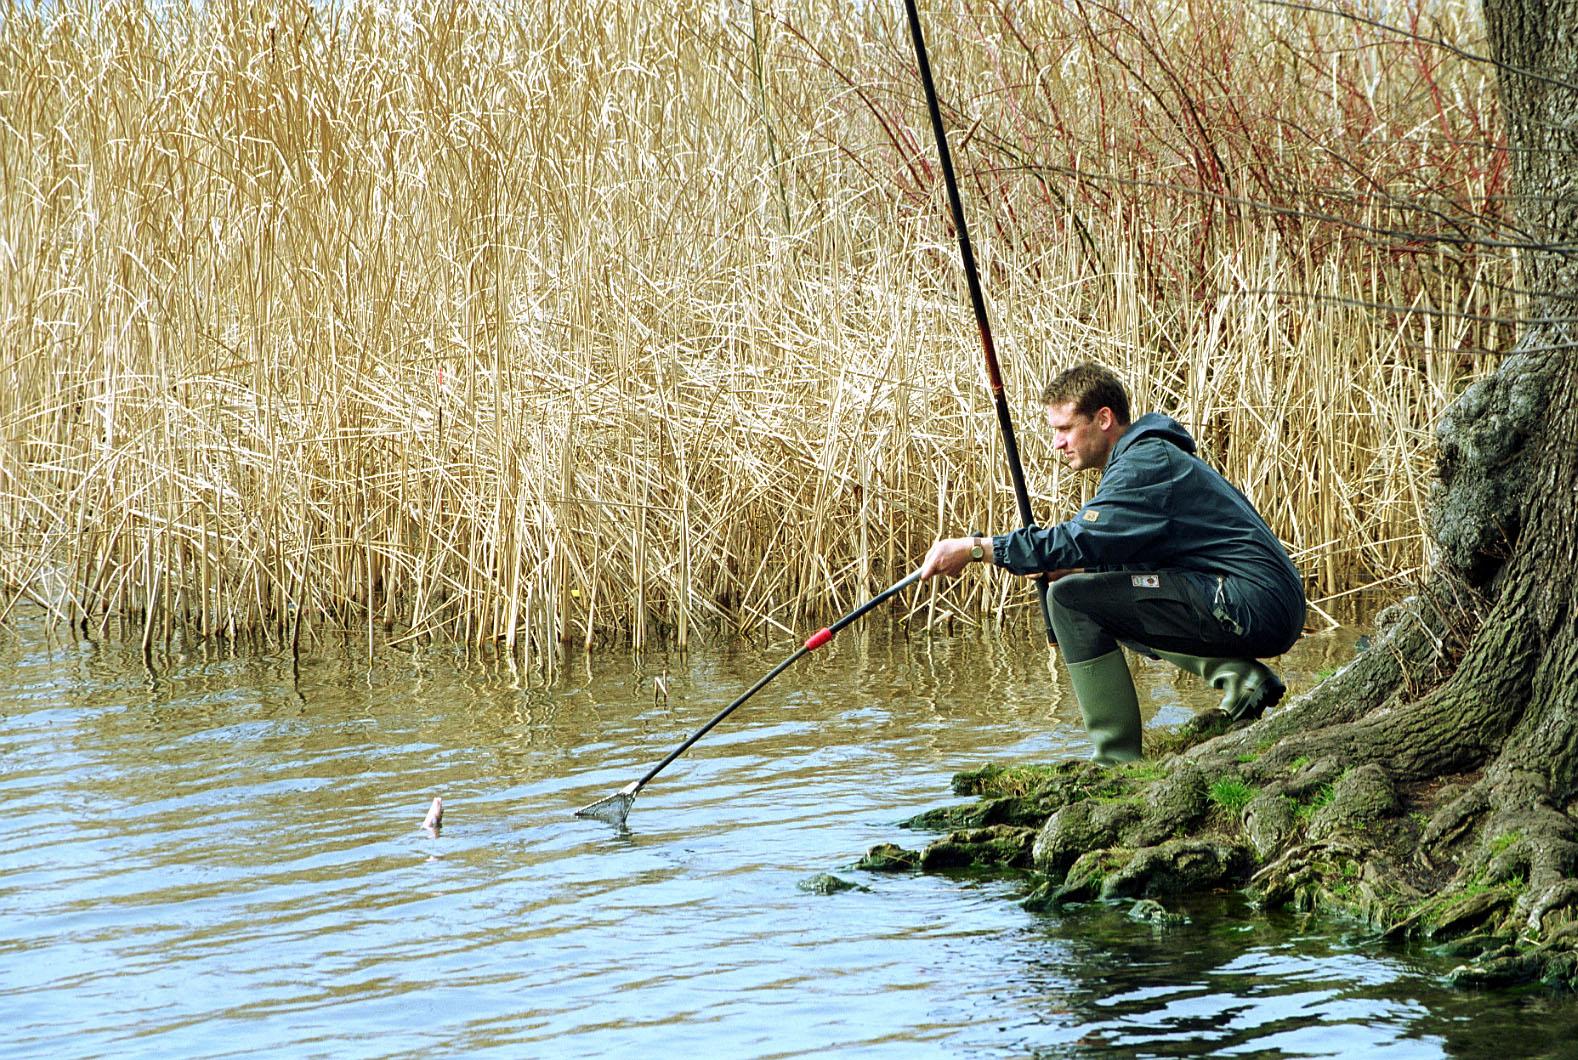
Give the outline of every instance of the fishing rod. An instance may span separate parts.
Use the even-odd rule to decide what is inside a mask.
[[[575,811],[575,816],[596,819],[623,828],[637,792],[730,714],[799,659],[829,642],[836,633],[916,582],[921,575],[918,569],[831,624],[815,633],[795,652],[783,660],[741,695],[696,731],[639,779],[617,792]]]
[[[988,378],[1005,452],[1021,525],[1027,527],[1034,525],[1028,492],[974,257],[944,129],[919,17],[913,0],[905,0],[907,16],[956,230],[967,284],[984,351]],[[1043,577],[1035,581],[1048,644],[1056,644],[1056,638],[1052,622],[1048,580]]]

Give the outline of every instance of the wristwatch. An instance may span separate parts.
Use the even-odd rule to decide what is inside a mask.
[[[970,557],[972,561],[981,561],[985,555],[985,550],[982,545],[981,538],[972,538],[972,546],[970,552]]]

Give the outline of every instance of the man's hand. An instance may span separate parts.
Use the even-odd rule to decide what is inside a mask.
[[[958,575],[971,561],[971,551],[977,539],[970,537],[939,539],[931,547],[922,565],[920,575],[922,582],[938,575],[952,577]]]

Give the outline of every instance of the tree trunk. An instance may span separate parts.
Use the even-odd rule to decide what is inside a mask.
[[[1006,848],[1001,829],[1037,830],[1033,853],[1019,858],[1044,874],[1046,901],[1249,884],[1269,903],[1354,911],[1392,931],[1437,937],[1476,936],[1479,956],[1456,974],[1464,982],[1487,983],[1541,978],[1578,989],[1578,622],[1573,589],[1578,552],[1578,204],[1578,0],[1485,0],[1487,28],[1508,124],[1517,229],[1502,236],[1516,246],[1527,305],[1519,341],[1496,374],[1472,386],[1448,410],[1439,429],[1440,476],[1429,530],[1436,546],[1428,587],[1381,618],[1374,645],[1332,678],[1271,717],[1227,733],[1186,732],[1181,751],[1104,773],[1085,763],[961,776],[959,788],[994,797],[976,808],[951,811],[954,823],[977,826],[947,837],[950,865],[974,848],[987,861]]]

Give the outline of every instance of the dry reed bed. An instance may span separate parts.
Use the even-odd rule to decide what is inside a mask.
[[[31,599],[65,622],[133,629],[147,647],[190,633],[296,641],[338,627],[399,639],[441,636],[545,661],[553,644],[733,629],[773,635],[837,612],[911,569],[936,533],[1012,526],[1015,513],[899,21],[876,5],[830,15],[811,3],[748,7],[421,3],[150,8],[134,2],[8,16],[0,29],[0,289],[0,612]],[[1175,412],[1265,512],[1323,595],[1401,579],[1420,564],[1433,415],[1492,359],[1500,334],[1475,317],[1512,316],[1509,265],[1464,243],[1393,236],[1404,197],[1493,226],[1500,178],[1482,134],[1486,73],[1439,53],[1388,74],[1393,38],[1339,20],[1256,6],[1247,39],[1217,40],[1191,21],[1127,30],[1099,5],[1024,6],[1018,24],[980,3],[927,9],[934,63],[967,141],[957,149],[1037,511],[1052,520],[1088,485],[1059,472],[1040,432],[1034,396],[1045,376],[1082,355],[1103,358],[1132,379],[1139,405]],[[981,577],[916,597],[916,623],[1025,612],[1028,594],[1014,580]],[[1313,69],[1328,83],[1272,124],[1271,108]],[[1205,69],[1231,52],[1231,83],[1189,82],[1181,54]],[[1179,124],[1157,83],[1195,90],[1196,120]],[[1385,128],[1351,114],[1358,85]],[[1290,136],[1327,110],[1325,138]],[[1456,9],[1435,31],[1469,39]],[[1244,50],[1278,59],[1244,69]]]

